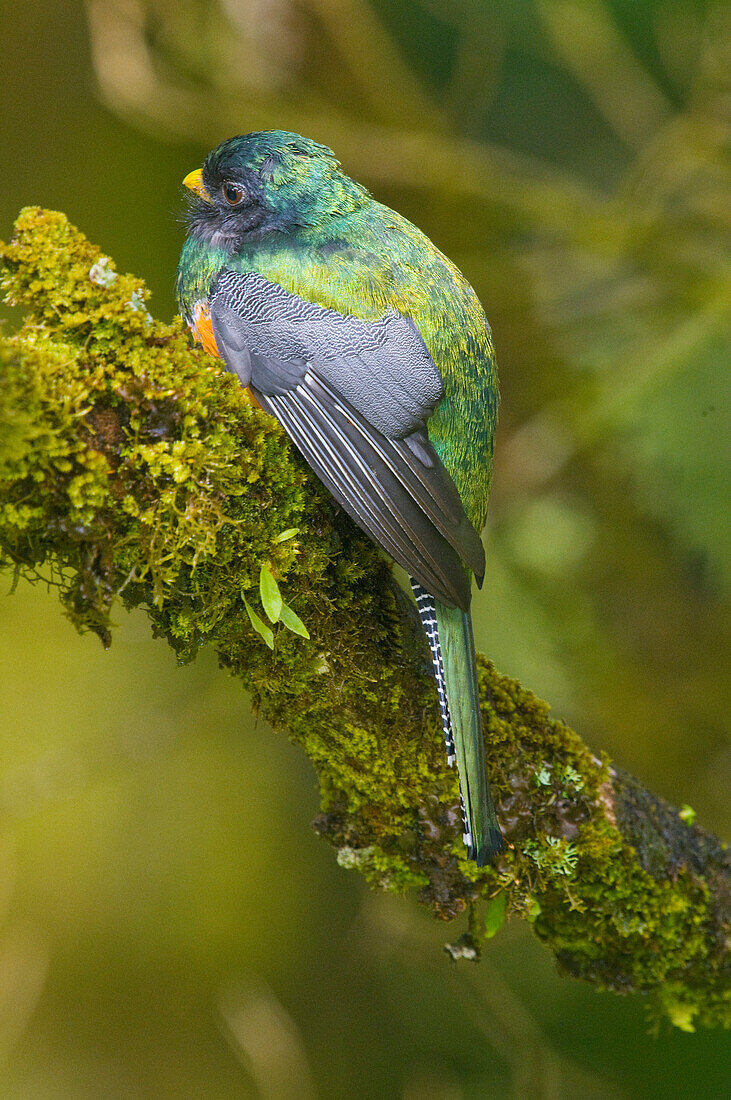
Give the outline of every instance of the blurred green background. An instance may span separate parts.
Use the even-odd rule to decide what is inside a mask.
[[[729,69],[729,6],[700,0],[169,0],[35,0],[0,7],[1,235],[26,203],[61,209],[124,268],[147,278],[158,317],[174,312],[172,283],[181,241],[179,181],[224,136],[257,128],[294,129],[332,145],[348,171],[421,226],[461,267],[480,294],[495,332],[503,394],[485,588],[475,603],[478,643],[503,672],[519,677],[586,737],[674,803],[691,802],[701,823],[723,834],[728,824],[729,745],[726,739],[729,546],[722,485],[728,462],[728,186],[724,100]],[[317,808],[314,776],[302,754],[251,717],[246,697],[205,652],[192,668],[178,669],[164,643],[151,641],[144,617],[120,614],[112,650],[75,635],[42,585],[11,590],[6,577],[0,591],[0,1097],[27,1100],[122,1098],[404,1099],[727,1096],[729,1048],[720,1034],[648,1033],[644,999],[600,994],[557,975],[550,958],[516,922],[499,934],[479,967],[453,966],[439,948],[462,929],[436,925],[409,899],[381,898],[344,870],[308,828]]]

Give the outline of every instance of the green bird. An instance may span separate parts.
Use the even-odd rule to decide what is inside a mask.
[[[345,175],[331,149],[293,133],[271,130],[224,140],[184,182],[189,191],[188,230],[178,269],[177,290],[181,313],[207,351],[219,356],[264,409],[275,417],[334,498],[365,532],[408,572],[431,651],[449,764],[457,761],[468,855],[481,867],[503,846],[487,781],[470,608],[472,575],[481,585],[486,562],[479,534],[485,523],[499,395],[494,351],[489,327],[477,296],[456,267],[406,218],[376,201],[362,185]]]

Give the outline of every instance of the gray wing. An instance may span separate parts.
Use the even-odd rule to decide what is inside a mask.
[[[435,597],[448,606],[469,607],[471,586],[463,562],[482,580],[485,555],[478,535],[468,520],[455,487],[428,438],[425,424],[444,392],[442,380],[413,321],[393,312],[374,322],[360,320],[311,304],[255,273],[222,272],[210,302],[213,332],[218,349],[226,364],[254,394],[264,409],[275,416],[332,495],[360,526]]]

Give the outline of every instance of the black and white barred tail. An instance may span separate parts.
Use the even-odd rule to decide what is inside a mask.
[[[480,866],[490,862],[493,856],[502,849],[503,843],[486,775],[473,636],[469,612],[445,607],[412,578],[412,586],[421,621],[429,643],[438,696],[448,762],[451,766],[457,761],[465,843],[470,857]]]
[[[456,754],[452,724],[450,715],[445,673],[438,628],[435,603],[434,598],[411,577],[411,582],[421,622],[429,644],[436,683],[448,765],[453,768],[456,760]],[[462,783],[460,778],[460,801],[464,828],[463,841],[471,853],[474,849],[474,840],[471,831],[462,790]]]
[[[446,748],[448,766],[454,766],[456,759],[453,731],[450,717],[445,674],[438,629],[434,598],[417,582],[411,577],[411,582],[421,622],[429,644],[437,687],[438,697]]]

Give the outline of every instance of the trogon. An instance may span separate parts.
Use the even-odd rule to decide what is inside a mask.
[[[330,493],[355,522],[408,572],[431,651],[448,758],[458,768],[469,857],[482,867],[503,845],[487,780],[470,609],[472,576],[481,585],[486,561],[480,535],[486,516],[498,404],[498,384],[491,332],[477,296],[456,267],[409,220],[375,200],[363,186],[347,176],[329,148],[291,132],[254,132],[224,141],[184,181],[189,193],[188,230],[176,278],[180,310],[199,342],[237,375],[263,409],[275,417]]]

